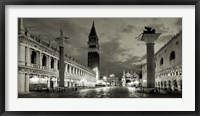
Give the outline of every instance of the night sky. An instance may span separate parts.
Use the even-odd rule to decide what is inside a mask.
[[[65,51],[67,55],[72,57],[85,66],[87,66],[87,51],[88,45],[87,47],[88,36],[94,20],[95,22],[95,27],[99,38],[100,50],[100,58],[101,76],[108,74],[114,74],[121,78],[123,70],[130,71],[136,71],[140,65],[144,60],[146,52],[146,46],[144,42],[138,40],[134,38],[143,32],[144,26],[149,26],[155,28],[157,33],[162,33],[158,40],[156,41],[155,46],[155,53],[159,49],[177,33],[182,29],[182,18],[56,18],[24,18],[24,23],[25,27],[31,27],[30,33],[33,35],[38,36],[43,40],[47,41],[51,41],[51,43],[54,47],[56,45],[55,38],[59,36],[60,32],[60,28],[62,27],[64,35],[70,38],[69,42],[65,46],[66,50]]]

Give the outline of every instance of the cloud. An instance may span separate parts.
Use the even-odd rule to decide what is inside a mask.
[[[132,25],[126,25],[126,26],[122,28],[122,32],[126,33],[130,33],[134,31],[135,30],[139,30],[137,29],[142,30],[141,27],[139,27]]]
[[[138,70],[139,63],[144,61],[146,52],[146,46],[144,42],[133,39],[143,32],[144,26],[150,26],[156,29],[156,32],[162,33],[158,39],[155,44],[155,52],[160,48],[178,32],[182,27],[182,18],[25,18],[24,21],[25,27],[33,27],[30,31],[31,34],[38,36],[40,35],[40,38],[45,41],[51,41],[52,47],[57,45],[54,39],[59,36],[60,32],[60,28],[62,28],[65,36],[67,36],[70,38],[68,42],[65,46],[66,49],[65,52],[67,55],[72,57],[87,67],[87,57],[88,47],[87,45],[88,37],[93,21],[95,21],[95,25],[97,33],[99,38],[100,50],[100,59],[101,75],[110,74],[112,73],[119,77],[122,75],[122,70]]]

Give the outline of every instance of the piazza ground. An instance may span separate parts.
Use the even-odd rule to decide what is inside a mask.
[[[143,91],[140,89],[133,87],[100,87],[96,88],[89,88],[74,90],[75,89],[70,89],[66,91],[62,92],[41,92],[31,92],[22,94],[18,94],[18,97],[21,98],[182,98],[182,94],[183,93],[179,92],[168,93],[161,91],[158,93],[150,93]]]

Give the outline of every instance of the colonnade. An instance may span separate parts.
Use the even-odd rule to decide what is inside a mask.
[[[18,66],[21,67],[29,68],[31,70],[40,69],[40,71],[43,71],[52,72],[56,75],[51,75],[51,73],[47,74],[42,74],[38,73],[18,71],[18,91],[21,92],[29,92],[29,90],[33,90],[35,85],[33,81],[36,80],[45,80],[47,81],[42,81],[42,84],[40,81],[34,82],[40,85],[46,84],[45,86],[48,88],[55,88],[59,86],[58,69],[59,71],[59,60],[56,56],[52,55],[45,51],[40,50],[37,46],[30,46],[26,44],[20,42],[19,47]],[[82,86],[89,86],[93,84],[89,82],[90,81],[86,82],[81,81],[82,78],[90,78],[94,77],[95,80],[95,74],[94,74],[86,69],[82,68],[82,66],[77,65],[70,62],[65,61],[65,78],[70,78],[66,80],[65,81],[65,87],[69,87]],[[80,80],[76,80],[72,79],[77,76]]]
[[[182,80],[165,80],[161,81],[157,81],[155,85],[157,87],[155,88],[162,89],[171,89],[173,91],[182,91]]]
[[[28,66],[35,68],[43,69],[48,70],[59,70],[59,59],[56,57],[40,50],[39,49],[35,49],[31,47],[23,45],[20,45],[19,52],[19,65],[23,65]],[[65,72],[68,73],[74,74],[76,75],[85,76],[87,75],[87,71],[79,67],[69,63],[68,64],[65,60]]]

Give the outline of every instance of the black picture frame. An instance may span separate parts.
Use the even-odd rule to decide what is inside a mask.
[[[101,116],[135,116],[133,115],[140,116],[156,116],[160,115],[167,116],[199,116],[200,114],[200,109],[199,104],[200,106],[199,97],[200,97],[199,92],[200,85],[199,72],[199,60],[200,40],[199,42],[200,36],[200,0],[1,0],[0,9],[1,7],[0,20],[1,27],[0,30],[0,37],[1,35],[0,44],[0,75],[1,73],[0,82],[0,114],[3,116],[18,116],[25,115],[23,116],[31,115],[35,115],[42,116],[49,115],[54,116],[52,115],[59,116],[63,115],[76,116],[94,116],[92,115]],[[5,29],[5,6],[7,5],[195,5],[195,60],[196,58],[195,65],[195,111],[141,111],[118,111],[120,112],[112,111],[84,111],[86,112],[80,111],[73,112],[71,111],[65,111],[61,112],[55,111],[50,112],[42,111],[5,111],[5,80],[6,76],[5,73],[6,69],[5,62]]]

